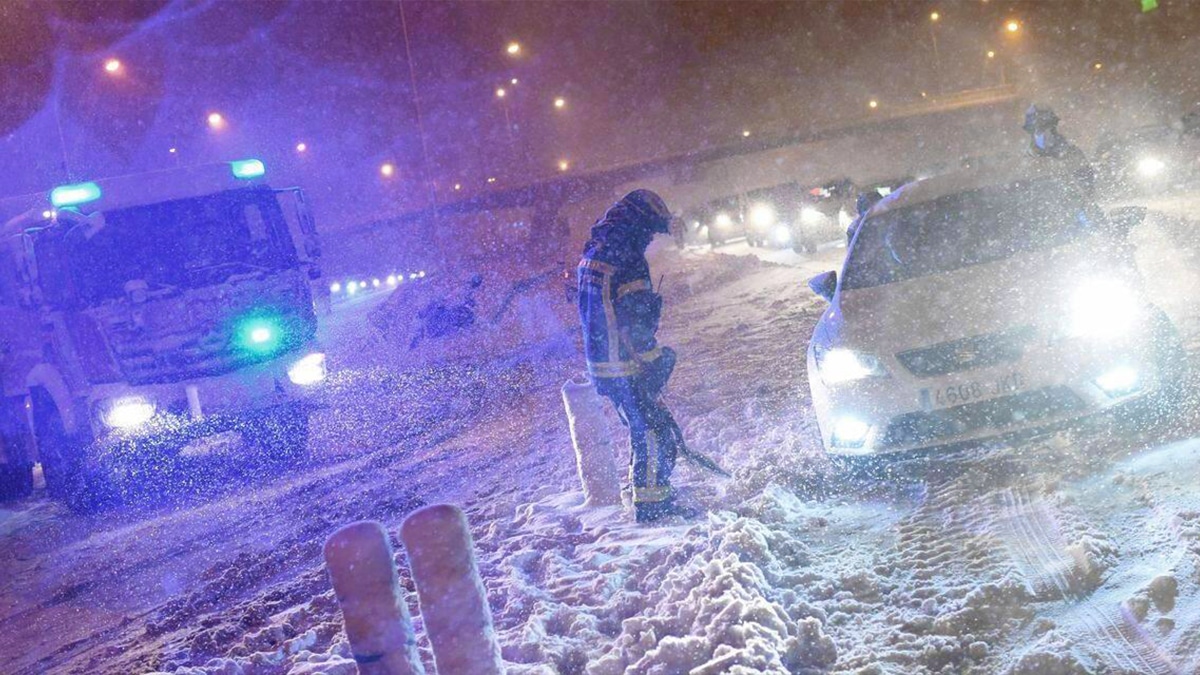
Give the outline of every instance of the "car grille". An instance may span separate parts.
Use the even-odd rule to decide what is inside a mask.
[[[1007,427],[1053,418],[1083,408],[1084,402],[1069,387],[1061,386],[1030,391],[928,412],[912,412],[895,417],[890,421],[880,445],[882,449],[920,445],[983,429],[1002,430]]]
[[[1035,329],[1029,325],[1006,331],[971,337],[898,353],[896,357],[905,368],[918,377],[933,377],[1015,361],[1022,356],[1027,345],[1035,337]]]

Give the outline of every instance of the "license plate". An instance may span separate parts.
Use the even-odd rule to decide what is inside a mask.
[[[1001,396],[1018,391],[1026,386],[1024,376],[1017,371],[994,380],[980,380],[933,389],[922,389],[921,394],[922,409],[946,408]]]

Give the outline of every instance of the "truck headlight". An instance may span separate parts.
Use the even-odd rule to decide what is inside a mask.
[[[287,371],[288,378],[294,384],[300,386],[306,386],[318,383],[324,380],[327,375],[326,358],[325,353],[312,353],[298,360]]]
[[[1127,334],[1136,324],[1139,318],[1141,304],[1132,289],[1120,281],[1105,279],[1092,279],[1078,288],[1071,297],[1069,312],[1069,332],[1072,337],[1085,337],[1101,339],[1113,339]]]
[[[155,415],[156,407],[153,401],[139,396],[130,396],[115,400],[108,404],[102,415],[103,422],[110,428],[126,430],[138,427],[149,421]]]
[[[869,377],[880,377],[887,374],[876,357],[844,348],[836,348],[825,350],[817,350],[815,354],[818,368],[821,378],[826,384],[831,385],[860,380]]]

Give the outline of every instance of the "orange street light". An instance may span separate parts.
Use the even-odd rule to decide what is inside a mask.
[[[520,54],[521,50],[521,45],[516,42],[510,42],[507,46],[505,50],[507,54],[514,56]]]
[[[878,101],[873,99],[871,100],[870,100],[868,104],[869,108],[873,109],[877,109],[879,105]]]
[[[216,112],[212,112],[207,117],[207,123],[210,128],[217,130],[224,128],[226,125],[226,121],[220,113]]]
[[[564,172],[569,169],[569,163],[566,159],[558,161],[558,166],[559,170]]]
[[[940,16],[939,12],[935,11],[930,14],[930,19],[932,22],[936,22],[940,20]]]
[[[1015,20],[1008,20],[1005,25],[1005,29],[1008,33],[1013,34],[1019,32],[1021,28],[1021,24]]]
[[[565,99],[561,97],[554,98],[554,107],[557,109],[561,109],[565,108],[566,103]]]
[[[121,71],[122,67],[121,61],[115,58],[110,58],[105,61],[104,66],[105,71],[110,74],[116,74]]]

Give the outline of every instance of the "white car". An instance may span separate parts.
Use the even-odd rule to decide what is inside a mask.
[[[1179,379],[1186,362],[1179,337],[1167,317],[1152,304],[1141,283],[1126,236],[1145,216],[1141,209],[1125,209],[1106,216],[1056,159],[1016,159],[997,165],[944,175],[907,185],[874,206],[848,250],[841,274],[829,271],[809,281],[810,287],[832,303],[817,324],[808,352],[809,383],[824,446],[830,455],[845,457],[883,455],[986,438],[1072,420],[1144,397]]]

